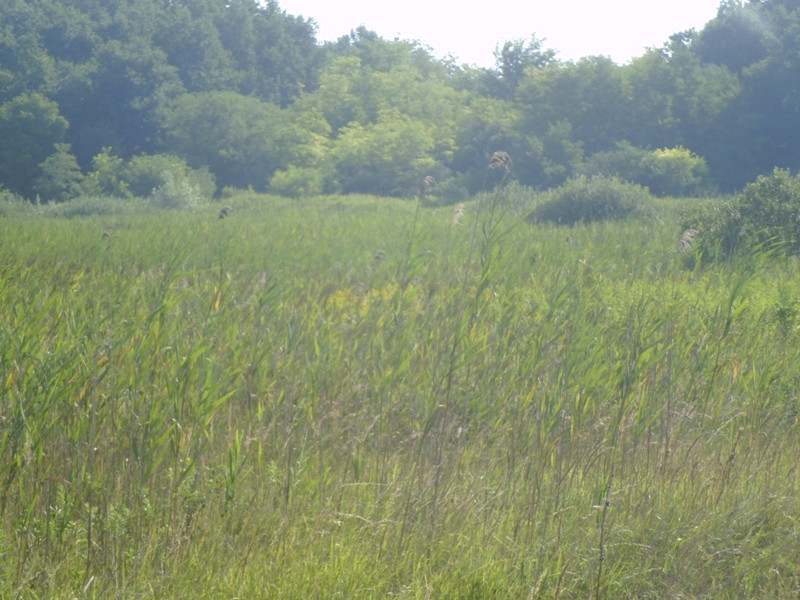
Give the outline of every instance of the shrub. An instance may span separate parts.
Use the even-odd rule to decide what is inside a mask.
[[[171,189],[170,194],[175,197],[176,185],[193,189],[192,194],[197,196],[196,201],[211,198],[217,189],[214,178],[207,168],[191,169],[184,160],[172,155],[162,154],[134,156],[127,161],[114,155],[111,148],[105,148],[93,160],[93,170],[85,177],[81,189],[86,196],[108,196],[120,198],[145,198],[153,196],[159,190],[165,191]]]
[[[329,178],[321,167],[304,167],[290,166],[286,169],[277,171],[272,177],[269,184],[269,191],[279,195],[295,198],[299,197],[320,195],[326,192],[326,182]]]
[[[194,208],[200,205],[204,199],[200,189],[188,177],[177,174],[172,171],[165,171],[163,174],[164,183],[159,187],[154,189],[150,197],[150,201],[156,206],[160,208],[176,210]]]
[[[738,196],[722,205],[716,205],[687,215],[681,220],[684,227],[698,230],[698,241],[695,247],[706,259],[717,257],[727,259],[738,250],[750,250],[759,246],[788,255],[800,253],[800,176],[794,176],[787,170],[776,168],[772,174],[759,176],[756,181],[748,184]]]
[[[144,154],[130,158],[125,167],[123,176],[134,196],[145,198],[152,194],[166,183],[165,174],[170,173],[177,179],[186,178],[202,197],[211,198],[216,190],[214,177],[207,168],[197,169],[190,168],[184,160],[173,155],[163,154],[148,155]]]
[[[533,210],[528,217],[530,221],[546,221],[571,225],[581,222],[590,222],[604,220],[621,220],[632,214],[642,211],[645,203],[650,197],[648,190],[641,186],[623,181],[615,177],[596,175],[591,177],[581,176],[567,180],[563,185],[548,192],[545,201]]]
[[[704,193],[708,186],[709,171],[704,158],[694,154],[690,150],[680,147],[659,149],[649,153],[645,160],[645,180],[638,183],[647,186],[654,195],[661,196],[695,196]]]
[[[87,196],[110,196],[120,198],[131,198],[132,194],[125,178],[125,160],[113,154],[112,148],[104,147],[100,154],[93,157],[92,162],[93,170],[84,178],[81,188],[82,193]]]
[[[729,259],[735,249],[739,238],[740,228],[739,215],[735,201],[727,199],[722,201],[716,201],[711,204],[686,211],[681,219],[681,223],[684,234],[679,247],[687,256],[689,266],[694,266],[694,259],[698,254],[704,262]],[[688,238],[685,238],[687,232],[691,232]]]
[[[70,153],[70,144],[55,144],[55,151],[39,165],[40,174],[34,185],[35,192],[42,198],[47,201],[63,202],[80,194],[81,184],[83,177],[75,156]]]
[[[648,187],[654,196],[696,196],[705,193],[709,185],[709,170],[704,158],[683,147],[666,148],[653,151],[635,147],[627,142],[620,142],[615,150],[597,153],[591,156],[579,171],[583,174],[613,176]]]

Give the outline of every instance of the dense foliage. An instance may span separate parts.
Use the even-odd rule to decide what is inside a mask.
[[[413,193],[421,173],[435,176],[453,199],[481,188],[480,170],[494,150],[505,149],[515,157],[515,179],[538,189],[556,187],[577,174],[615,176],[649,187],[654,195],[701,195],[714,187],[731,192],[776,168],[800,168],[800,100],[797,95],[800,49],[800,8],[788,0],[725,0],[716,17],[700,31],[681,32],[622,66],[601,55],[564,62],[535,35],[498,46],[495,67],[487,69],[436,59],[419,43],[386,40],[361,26],[334,43],[317,44],[313,22],[287,14],[275,0],[199,0],[188,2],[161,0],[78,1],[74,0],[7,0],[0,6],[0,185],[22,197],[62,200],[75,196],[77,180],[91,173],[94,158],[106,148],[124,160],[147,154],[174,155],[195,169],[208,168],[219,186],[270,190],[293,196],[335,191],[404,195]]]

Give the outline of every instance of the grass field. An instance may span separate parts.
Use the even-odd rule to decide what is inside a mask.
[[[333,198],[293,201],[257,196],[233,197],[230,217],[217,220],[218,206],[192,212],[138,212],[71,218],[9,212],[0,225],[0,598],[265,598],[432,599],[541,598],[797,598],[800,593],[800,264],[758,254],[726,264],[689,268],[678,248],[678,201],[663,202],[650,218],[565,228],[525,223],[517,202],[502,195],[465,204],[462,212],[376,198]]]

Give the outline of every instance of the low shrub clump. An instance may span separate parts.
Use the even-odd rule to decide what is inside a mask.
[[[533,222],[545,221],[568,225],[609,220],[613,221],[620,220],[642,211],[650,195],[647,189],[639,185],[625,182],[615,177],[596,175],[591,177],[581,176],[568,180],[561,186],[548,193],[546,200],[530,213],[529,220]]]
[[[792,175],[789,170],[775,169],[772,175],[762,176],[745,187],[742,193],[730,200],[685,213],[682,223],[685,230],[692,229],[697,231],[693,252],[700,254],[704,260],[727,260],[740,251],[749,251],[758,247],[787,255],[797,254],[800,250],[800,175]]]
[[[661,197],[670,196],[677,197],[698,196],[708,192],[710,185],[710,174],[705,159],[680,146],[653,150],[638,148],[626,142],[622,142],[613,150],[596,153],[590,157],[580,170],[582,174],[590,175],[599,174],[618,177],[647,187],[653,195]]]

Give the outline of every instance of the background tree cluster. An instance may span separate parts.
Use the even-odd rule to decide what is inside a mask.
[[[218,190],[228,186],[297,195],[342,192],[406,195],[415,192],[425,174],[437,178],[441,199],[454,199],[480,189],[489,155],[502,148],[514,156],[514,176],[523,184],[542,189],[559,186],[572,177],[604,175],[645,185],[656,195],[682,195],[734,190],[775,168],[800,168],[800,101],[795,92],[800,82],[800,3],[792,0],[726,0],[703,30],[676,33],[664,44],[621,66],[601,55],[563,62],[535,36],[497,46],[495,67],[487,69],[437,59],[420,43],[385,39],[362,27],[334,43],[317,44],[313,22],[286,13],[275,0],[6,0],[0,4],[0,185],[22,197],[60,200],[98,190],[97,157],[115,157],[128,192],[164,183],[128,180],[132,159],[156,155],[168,173],[212,174]]]

